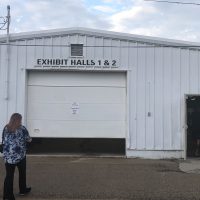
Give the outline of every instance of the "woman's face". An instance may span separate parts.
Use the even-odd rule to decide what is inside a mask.
[[[21,126],[22,122],[22,119],[19,119],[18,122],[18,126]]]

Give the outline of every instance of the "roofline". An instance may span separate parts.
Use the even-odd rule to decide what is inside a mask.
[[[117,39],[132,41],[136,41],[144,43],[152,43],[160,45],[170,45],[187,47],[188,46],[192,46],[194,49],[196,45],[198,49],[200,45],[200,43],[180,40],[178,40],[163,38],[148,36],[144,36],[126,33],[109,31],[102,30],[98,29],[94,29],[79,27],[71,27],[73,28],[54,29],[37,31],[29,32],[14,33],[10,34],[10,39],[11,41],[16,40],[22,40],[34,38],[49,37],[54,36],[58,36],[72,34],[78,34],[87,35],[110,38]],[[5,42],[7,38],[6,34],[2,35],[0,35],[0,42]]]

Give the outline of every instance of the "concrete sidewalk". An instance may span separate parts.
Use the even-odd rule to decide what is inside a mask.
[[[185,173],[179,170],[179,161],[175,160],[151,160],[135,159],[113,158],[78,158],[56,157],[27,157],[27,179],[28,185],[32,186],[32,191],[29,196],[21,198],[17,196],[18,188],[17,182],[18,180],[18,173],[16,173],[14,188],[16,199],[31,200],[35,199],[39,200],[52,199],[56,200],[77,199],[114,199],[153,200],[189,200],[200,199],[200,174],[191,174]],[[5,174],[3,161],[1,159],[0,166],[0,197],[2,197],[2,192],[4,176]]]
[[[195,158],[191,159],[188,159],[180,162],[179,166],[180,170],[186,173],[200,174],[200,158]]]

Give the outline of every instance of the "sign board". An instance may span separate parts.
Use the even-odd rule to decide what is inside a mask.
[[[92,68],[118,68],[118,65],[117,60],[99,59],[93,60],[95,59],[80,59],[76,58],[62,59],[49,59],[39,58],[36,60],[36,64],[35,67],[40,68],[66,68],[73,67],[77,68],[81,67]]]

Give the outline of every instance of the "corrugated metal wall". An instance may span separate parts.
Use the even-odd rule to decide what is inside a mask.
[[[13,44],[26,45],[24,46],[10,46],[9,97],[8,106],[4,98],[5,94],[6,60],[6,46],[0,46],[0,84],[1,88],[0,93],[0,129],[2,130],[3,125],[7,120],[11,113],[17,111],[25,114],[25,106],[24,97],[26,93],[25,85],[26,77],[26,72],[25,68],[33,68],[36,63],[36,58],[68,58],[70,55],[70,47],[59,47],[59,45],[67,45],[74,43],[81,43],[87,46],[101,46],[99,47],[90,47],[84,48],[84,59],[116,59],[120,68],[117,70],[128,70],[129,110],[130,121],[129,122],[129,133],[127,136],[127,148],[141,150],[184,150],[184,135],[185,113],[184,94],[200,94],[200,60],[199,51],[195,50],[166,47],[146,47],[147,44],[134,41],[129,41],[76,34],[73,35],[66,35],[55,37],[34,38],[30,40],[18,41],[11,42]],[[50,45],[58,45],[54,48]]]

